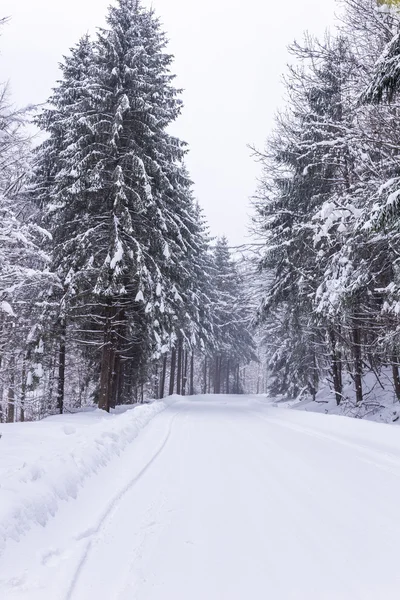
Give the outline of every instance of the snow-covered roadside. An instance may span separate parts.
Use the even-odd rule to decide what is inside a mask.
[[[400,404],[397,400],[389,372],[384,370],[377,379],[374,373],[366,373],[363,378],[363,390],[364,400],[361,406],[357,406],[355,399],[354,382],[348,377],[343,386],[343,402],[337,407],[335,396],[333,391],[327,382],[322,384],[314,402],[310,396],[290,399],[286,398],[272,398],[267,395],[262,395],[267,401],[277,407],[284,408],[290,408],[303,411],[344,416],[384,423],[391,423],[400,424]]]
[[[39,524],[44,526],[50,517],[56,515],[60,502],[77,496],[86,479],[107,465],[111,459],[119,455],[149,422],[154,417],[174,401],[173,397],[165,400],[143,405],[114,414],[109,414],[99,410],[50,417],[40,422],[7,424],[0,424],[0,555],[8,540],[17,540],[34,525]]]

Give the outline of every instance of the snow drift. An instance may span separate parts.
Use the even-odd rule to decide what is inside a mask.
[[[164,410],[173,400],[169,399],[146,405],[119,407],[119,413],[109,414],[99,410],[50,417],[40,422],[5,424],[0,425],[0,555],[9,539],[17,540],[35,524],[45,525],[49,518],[55,515],[61,502],[77,496],[86,479],[108,464],[112,458],[119,455],[156,414]]]

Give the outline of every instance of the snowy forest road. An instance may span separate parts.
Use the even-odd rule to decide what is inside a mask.
[[[43,530],[42,539],[35,535],[35,552],[29,554],[29,534],[18,543],[20,567],[25,573],[8,591],[7,600],[258,600],[363,600],[399,598],[400,572],[398,568],[400,475],[400,430],[392,426],[278,408],[247,396],[200,396],[177,401],[155,416],[113,466],[89,480],[77,499],[68,503]]]

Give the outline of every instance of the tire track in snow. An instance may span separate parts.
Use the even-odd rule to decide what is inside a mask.
[[[179,414],[182,414],[182,410],[178,410],[171,418],[167,432],[162,442],[156,451],[141,470],[120,490],[108,504],[106,508],[101,515],[96,525],[90,528],[76,539],[83,539],[86,537],[91,537],[76,568],[67,592],[65,596],[65,600],[71,600],[83,569],[89,556],[93,543],[99,536],[108,519],[114,511],[121,499],[139,482],[142,477],[149,469],[163,451],[170,438],[174,421]]]
[[[139,539],[126,566],[125,572],[121,579],[122,583],[120,588],[116,593],[115,600],[125,600],[129,597],[130,600],[137,598],[136,592],[137,580],[138,575],[143,577],[142,570],[143,567],[142,560],[143,555],[146,554],[145,550],[149,541],[148,537],[149,529],[149,525],[145,524],[140,528]],[[165,492],[161,489],[158,499],[154,499],[146,514],[151,516],[151,525],[157,527],[157,534],[164,527],[170,525],[165,520],[166,510],[168,515],[172,512],[176,512],[177,509],[165,508],[164,503],[159,501],[159,496],[164,496]],[[182,430],[184,435],[184,439],[180,438],[183,448],[187,448],[190,437],[189,407],[185,407],[181,412],[182,420],[179,425]],[[167,471],[164,471],[164,479],[168,482],[170,471],[177,467],[171,460],[168,464]],[[151,530],[151,537],[154,537],[154,530]],[[164,517],[164,521],[160,517],[160,515]],[[176,429],[174,434],[176,436]]]

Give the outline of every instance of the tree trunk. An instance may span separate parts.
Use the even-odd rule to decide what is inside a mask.
[[[26,371],[26,361],[24,357],[22,365],[21,382],[21,391],[20,412],[20,421],[23,422],[25,421],[25,410],[26,388],[26,380],[27,376]]]
[[[63,317],[60,322],[60,336],[59,345],[58,368],[58,373],[57,396],[57,411],[62,415],[64,406],[65,382],[66,351],[66,321]]]
[[[398,357],[396,353],[394,352],[392,356],[392,370],[394,386],[395,391],[396,395],[398,401],[400,401],[400,381],[399,370]]]
[[[154,379],[153,383],[154,387],[154,397],[155,399],[159,399],[160,384],[159,371],[159,366],[158,361],[154,366]]]
[[[114,349],[112,346],[112,330],[113,326],[112,319],[114,311],[112,305],[107,305],[105,312],[104,341],[102,350],[100,376],[99,408],[109,412],[110,406],[111,385],[114,365]]]
[[[177,390],[177,394],[180,395],[181,394],[182,366],[182,340],[180,337],[178,344],[178,351],[177,372],[177,384],[176,388]]]
[[[360,329],[356,324],[353,328],[352,335],[353,333],[353,348],[354,370],[354,377],[356,393],[356,404],[359,405],[363,402],[362,379],[362,368],[361,345],[361,338]]]
[[[203,394],[207,394],[207,357],[205,354],[204,360],[204,364],[203,381]]]
[[[166,375],[167,363],[167,355],[165,354],[163,358],[163,362],[162,369],[160,384],[159,397],[161,400],[164,396],[165,384]]]
[[[317,366],[315,349],[313,352],[313,367],[312,380],[311,389],[312,401],[314,402],[316,401],[316,397],[318,385]]]
[[[221,390],[221,377],[222,361],[222,357],[217,356],[215,362],[215,374],[214,393],[216,394],[220,394]]]
[[[193,350],[191,354],[190,371],[190,395],[194,395],[194,354]]]
[[[114,409],[118,402],[118,392],[120,388],[120,384],[121,366],[120,356],[116,352],[114,347],[112,353],[111,376],[110,386],[110,390],[109,407]]]
[[[111,365],[111,379],[109,383],[109,407],[115,408],[115,407],[119,402],[120,393],[122,389],[123,381],[124,366],[122,362],[120,348],[120,340],[124,338],[126,322],[125,310],[121,308],[113,308],[110,324]]]
[[[257,396],[260,392],[261,374],[261,366],[259,362],[257,370],[257,383],[256,390]]]
[[[108,390],[108,404],[109,408],[115,408],[116,402],[116,392],[118,383],[117,368],[117,357],[116,350],[114,344],[113,333],[112,331],[112,335],[110,347],[110,372]]]
[[[112,355],[111,342],[106,342],[103,347],[101,361],[100,385],[99,404],[99,408],[105,410],[109,413],[110,407],[110,384],[112,377],[112,369],[113,357]]]
[[[182,395],[184,396],[186,393],[187,374],[188,364],[188,352],[186,349],[183,354],[184,358],[183,364],[184,363],[183,369],[182,380]]]
[[[126,363],[126,361],[122,361],[121,356],[118,356],[118,377],[117,382],[116,404],[119,405],[124,403],[125,385]]]
[[[331,331],[330,329],[329,334],[331,344],[332,354],[331,352],[332,366],[332,372],[336,403],[339,406],[342,400],[342,376],[341,357],[341,353],[337,349],[337,344],[335,335],[332,329]]]
[[[226,370],[226,392],[228,395],[230,391],[229,386],[230,365],[230,363],[229,358],[227,361]]]
[[[15,394],[14,385],[12,381],[8,390],[8,402],[7,419],[7,423],[13,423],[15,419],[15,401],[14,403]]]
[[[10,382],[8,390],[8,400],[7,419],[7,423],[13,423],[15,420],[15,366],[14,359],[12,359],[9,366],[10,368]]]
[[[49,362],[49,371],[50,377],[49,375],[47,386],[48,384],[47,390],[45,387],[45,394],[47,398],[47,407],[45,404],[40,408],[43,412],[42,415],[45,416],[47,412],[51,413],[53,409],[53,389],[56,381],[57,385],[58,383],[57,378],[55,374],[57,369],[58,355],[56,360],[52,355]],[[57,351],[55,350],[54,354],[57,354]]]
[[[170,372],[169,389],[169,396],[173,395],[174,391],[175,380],[176,360],[176,349],[172,347],[171,358]]]
[[[129,404],[135,403],[135,389],[133,376],[130,362],[128,362],[124,369],[124,401]]]

